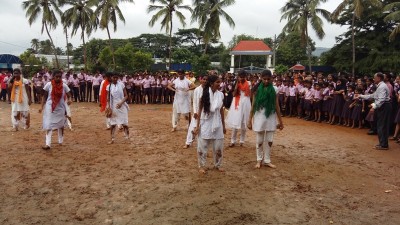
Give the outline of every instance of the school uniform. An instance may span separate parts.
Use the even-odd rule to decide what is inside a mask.
[[[313,90],[313,99],[312,108],[313,110],[317,110],[321,111],[322,110],[323,98],[322,91],[320,90]]]
[[[345,119],[350,119],[352,114],[352,108],[350,108],[350,106],[353,102],[354,92],[351,92],[347,94],[344,105],[343,104],[343,108],[342,112],[341,117]]]
[[[183,79],[178,78],[173,81],[173,82],[175,89],[175,93],[173,105],[172,125],[174,129],[177,128],[180,115],[184,115],[185,116],[189,114],[190,112],[190,99],[189,90],[191,83],[192,82],[185,78]]]

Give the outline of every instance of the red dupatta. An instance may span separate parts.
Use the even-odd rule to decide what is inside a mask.
[[[100,99],[101,107],[100,112],[104,112],[106,108],[107,104],[107,87],[109,84],[109,83],[108,79],[105,79],[102,87]]]
[[[243,83],[239,82],[238,85],[237,92],[235,98],[235,109],[238,109],[239,101],[240,101],[241,91],[245,92],[245,96],[249,97],[251,93],[250,86],[249,87],[249,82],[247,80]]]
[[[56,83],[53,79],[51,82],[52,86],[51,96],[52,102],[52,111],[53,113],[55,109],[59,103],[62,97],[63,91],[63,82]]]

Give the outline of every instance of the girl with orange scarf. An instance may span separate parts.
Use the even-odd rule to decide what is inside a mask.
[[[100,112],[105,112],[107,105],[107,86],[110,84],[112,72],[107,72],[104,76],[104,80],[101,82],[100,87],[99,97],[100,101]],[[106,118],[106,124],[107,130],[111,129],[110,120],[110,118]]]
[[[31,91],[29,87],[29,80],[22,78],[21,74],[21,70],[17,68],[18,69],[14,69],[14,75],[10,80],[8,86],[10,90],[11,95],[12,117],[13,130],[18,131],[20,123],[24,124],[24,129],[28,129],[30,125],[30,120],[29,109],[32,102],[31,99]]]
[[[53,74],[53,80],[45,85],[44,90],[44,94],[42,100],[42,106],[38,113],[43,113],[43,128],[46,132],[46,145],[41,149],[49,150],[51,146],[52,131],[56,129],[58,130],[58,141],[59,145],[62,145],[64,136],[64,127],[67,121],[67,110],[65,106],[65,101],[66,99],[69,106],[71,103],[71,99],[70,88],[65,84],[63,82],[61,78],[62,72],[57,69]],[[67,98],[64,97],[67,96]]]
[[[234,98],[229,109],[226,121],[227,127],[232,129],[231,143],[228,147],[234,147],[236,143],[238,130],[240,130],[240,146],[244,145],[246,133],[246,124],[249,118],[250,114],[251,104],[250,100],[251,92],[251,82],[246,80],[247,73],[243,70],[239,71],[238,78],[234,92],[233,91]]]

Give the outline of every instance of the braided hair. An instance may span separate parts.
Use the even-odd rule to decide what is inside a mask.
[[[219,77],[215,75],[211,75],[210,77],[209,75],[207,81],[203,90],[203,94],[201,100],[201,104],[202,102],[203,108],[205,113],[208,114],[210,113],[210,96],[209,89],[213,83],[219,79]]]

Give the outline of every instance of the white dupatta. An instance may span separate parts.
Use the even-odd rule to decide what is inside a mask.
[[[204,119],[208,119],[211,114],[212,116],[212,132],[216,131],[221,125],[220,121],[220,117],[219,112],[223,104],[223,96],[217,89],[214,93],[209,87],[210,101],[210,112],[209,114],[205,114]]]

